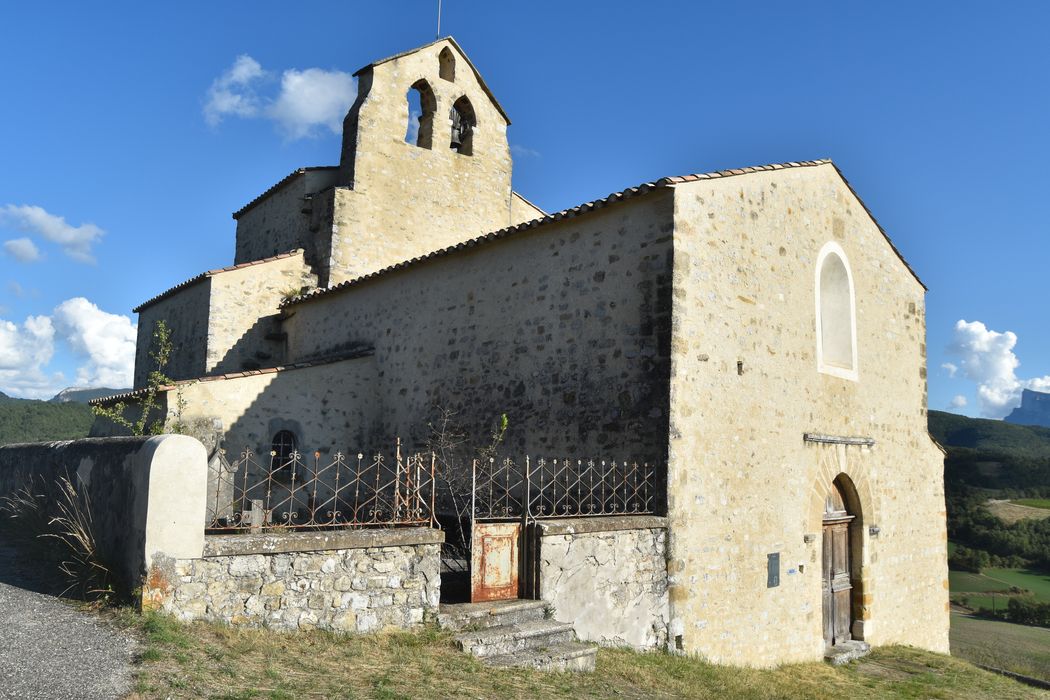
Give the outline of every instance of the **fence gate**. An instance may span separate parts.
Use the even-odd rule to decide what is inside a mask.
[[[538,521],[547,518],[573,518],[654,513],[655,470],[652,464],[627,461],[546,459],[526,460],[523,466],[510,459],[474,460],[472,467],[471,549],[471,602],[538,597]]]
[[[510,459],[490,460],[474,460],[472,466],[471,566],[470,595],[471,603],[519,598],[522,567],[521,557],[525,519],[527,508],[526,472]]]

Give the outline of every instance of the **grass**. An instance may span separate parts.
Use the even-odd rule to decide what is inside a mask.
[[[162,616],[122,612],[122,623],[137,629],[144,642],[133,699],[160,698],[213,698],[221,700],[305,698],[376,698],[386,700],[409,698],[527,698],[534,700],[561,698],[724,698],[797,700],[806,699],[963,698],[1004,700],[1050,696],[957,659],[903,647],[876,649],[871,656],[847,667],[834,668],[822,663],[788,665],[772,671],[713,666],[700,660],[657,653],[641,654],[624,650],[601,649],[595,674],[553,674],[519,669],[493,670],[453,648],[449,635],[436,629],[353,636],[344,636],[318,631],[287,634],[201,623],[183,624]]]
[[[1024,569],[1002,569],[990,568],[985,570],[984,575],[993,580],[1004,582],[1010,585],[1030,590],[1036,598],[1043,602],[1050,602],[1050,574]]]
[[[1013,503],[1024,506],[1041,509],[1050,509],[1050,499],[1046,498],[1027,498],[1025,499],[1016,499],[1012,501]]]
[[[954,613],[951,617],[951,648],[953,655],[974,662],[1050,681],[1050,629],[1040,628],[975,618]]]
[[[952,593],[963,593],[997,591],[1004,591],[1009,590],[1011,584],[991,579],[984,575],[951,570],[949,574],[949,588]]]

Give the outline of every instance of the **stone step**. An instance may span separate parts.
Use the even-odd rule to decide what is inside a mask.
[[[826,648],[824,656],[825,661],[834,666],[838,666],[846,664],[854,660],[864,657],[870,653],[870,646],[865,642],[858,640],[850,640],[834,645],[836,646]]]
[[[575,633],[572,625],[546,619],[540,619],[457,634],[454,638],[456,645],[463,651],[478,657],[489,657],[513,654],[520,651],[554,647],[559,644],[575,641]]]
[[[597,650],[596,645],[573,641],[557,644],[553,646],[484,658],[485,664],[496,667],[519,667],[553,671],[594,672]]]
[[[440,627],[454,631],[477,630],[526,622],[532,620],[540,620],[545,617],[547,605],[544,601],[528,600],[510,600],[479,603],[453,604],[442,604],[439,608],[437,620]]]

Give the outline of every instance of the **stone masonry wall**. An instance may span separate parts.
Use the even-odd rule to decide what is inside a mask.
[[[669,341],[671,193],[655,192],[633,202],[601,209],[585,217],[556,222],[422,263],[285,308],[290,362],[322,357],[356,345],[374,345],[382,435],[401,436],[410,447],[424,443],[439,408],[448,408],[475,441],[488,441],[492,423],[503,412],[510,418],[504,448],[516,454],[600,456],[611,455],[662,462],[665,448]]]
[[[225,271],[212,277],[206,367],[208,373],[238,372],[253,366],[275,366],[283,363],[284,342],[268,340],[267,335],[277,330],[278,306],[285,294],[316,285],[316,279],[303,259],[303,253],[300,249],[296,254],[241,268]]]
[[[168,420],[192,424],[212,424],[223,433],[223,445],[232,461],[246,447],[255,451],[261,462],[268,462],[272,438],[279,430],[291,430],[296,436],[299,447],[310,459],[314,450],[329,458],[338,451],[352,455],[359,450],[392,452],[394,444],[378,444],[377,421],[377,415],[382,403],[375,390],[376,370],[372,357],[353,359],[290,370],[268,371],[184,384],[166,393]]]
[[[332,221],[323,223],[331,232],[330,277],[322,283],[336,284],[515,223],[512,219],[511,160],[506,131],[508,123],[456,47],[447,39],[364,69],[359,77],[358,96],[344,123],[341,187],[335,190]],[[418,80],[426,80],[436,99],[431,149],[404,142],[410,114],[406,94]],[[476,114],[472,156],[450,149],[451,127],[450,112],[455,101],[465,96]],[[438,54],[447,46],[456,59],[455,81],[440,78]]]
[[[315,264],[317,251],[313,244],[314,239],[311,214],[313,207],[312,197],[318,192],[331,187],[335,182],[338,168],[334,167],[307,168],[302,173],[295,173],[275,185],[272,190],[260,196],[259,200],[234,215],[237,220],[235,264],[245,263],[266,258],[298,248],[306,249],[306,258],[311,264]]]
[[[661,649],[667,646],[669,617],[666,557],[666,519],[648,516],[625,516],[545,521],[538,524],[540,531],[539,573],[540,597],[553,607],[557,619],[572,623],[581,639],[614,646],[627,645],[637,649]]]
[[[134,379],[134,388],[141,388],[146,385],[149,373],[155,368],[148,354],[153,348],[152,337],[156,322],[164,320],[171,332],[172,354],[164,374],[175,380],[199,377],[205,374],[207,365],[207,338],[209,330],[209,315],[212,278],[206,278],[179,290],[174,294],[150,305],[139,312]]]
[[[346,632],[366,632],[388,628],[412,628],[437,611],[440,597],[440,531],[423,528],[207,537],[204,558],[168,561],[163,583],[145,593],[150,606],[185,620],[200,619],[285,630],[318,628]]]
[[[672,637],[680,636],[682,648],[716,662],[760,666],[820,659],[823,653],[821,578],[821,513],[833,479],[844,473],[855,487],[854,634],[874,645],[901,643],[947,653],[948,613],[943,456],[927,433],[924,291],[831,164],[822,164],[676,185],[669,496]],[[818,371],[815,298],[817,253],[831,240],[841,246],[848,260],[855,289],[858,366],[855,380]],[[802,433],[871,438],[873,447],[806,443]],[[780,584],[767,587],[767,554],[780,553]]]

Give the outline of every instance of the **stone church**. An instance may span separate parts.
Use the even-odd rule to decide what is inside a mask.
[[[394,437],[421,446],[438,410],[449,410],[479,440],[502,413],[509,417],[503,448],[514,454],[639,458],[661,463],[662,513],[667,519],[668,645],[715,662],[764,666],[822,658],[825,648],[845,639],[949,651],[943,454],[927,433],[924,286],[831,160],[797,162],[661,178],[549,215],[513,190],[506,113],[457,42],[448,38],[368,65],[356,73],[359,93],[345,120],[339,165],[298,168],[236,212],[236,257],[231,266],[202,273],[141,304],[134,393],[105,401],[140,397],[147,382],[151,333],[161,319],[171,328],[175,351],[165,372],[177,382],[163,392],[164,411],[212,424],[232,451],[246,445],[267,454],[278,440],[319,453],[386,447]]]

